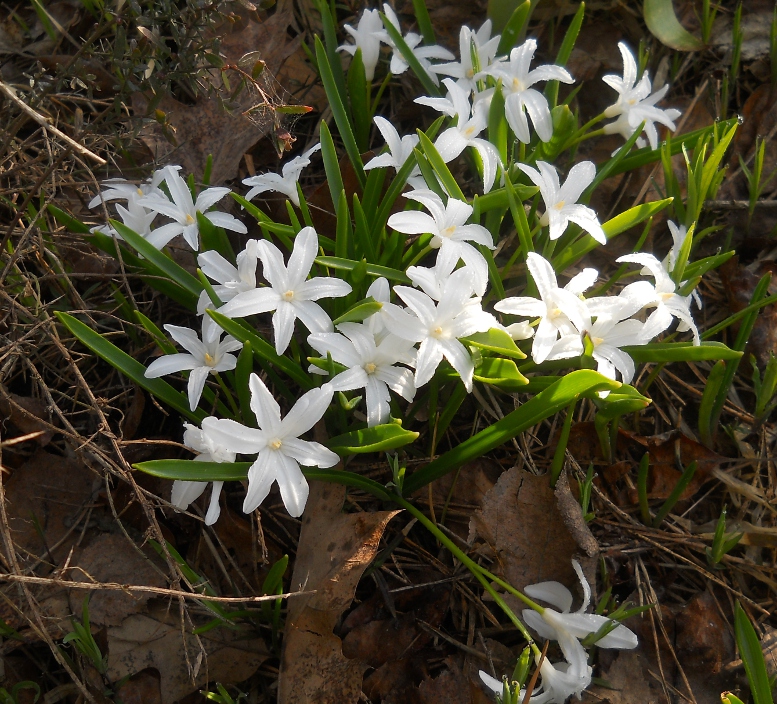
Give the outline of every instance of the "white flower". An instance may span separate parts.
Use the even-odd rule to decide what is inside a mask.
[[[574,83],[573,79],[566,69],[553,65],[543,65],[529,71],[530,64],[537,48],[537,40],[529,39],[519,47],[512,49],[509,62],[501,61],[495,63],[483,71],[483,75],[490,75],[497,79],[502,79],[502,87],[505,98],[505,111],[507,120],[517,139],[525,143],[531,141],[526,114],[528,112],[537,133],[543,142],[548,142],[552,138],[553,126],[548,102],[543,94],[530,87],[540,81],[557,80],[564,83]]]
[[[194,411],[199,402],[208,374],[231,370],[236,367],[237,359],[230,353],[242,348],[242,343],[228,335],[221,341],[222,329],[207,315],[202,322],[202,341],[193,329],[166,324],[164,328],[173,339],[188,352],[166,355],[157,359],[149,365],[144,374],[145,378],[156,378],[185,370],[190,370],[187,388],[190,410]]]
[[[590,604],[591,590],[578,562],[573,559],[572,563],[580,581],[584,594],[583,604],[576,612],[570,612],[573,601],[572,593],[563,585],[558,582],[553,581],[527,586],[524,590],[529,597],[547,602],[560,610],[545,608],[541,614],[531,609],[523,610],[523,619],[542,638],[557,640],[564,655],[569,664],[569,673],[580,678],[587,676],[590,683],[590,671],[585,650],[579,640],[597,632],[603,626],[611,622],[609,618],[600,615],[584,613]],[[620,624],[597,642],[598,648],[633,649],[638,643],[636,635],[624,625]]]
[[[528,297],[515,297],[507,298],[495,304],[495,310],[505,313],[529,317],[540,317],[540,322],[536,330],[532,347],[532,357],[535,363],[540,364],[548,358],[559,335],[564,336],[585,329],[589,314],[584,302],[580,299],[579,294],[594,282],[597,272],[592,269],[586,269],[571,280],[565,288],[560,288],[557,283],[556,275],[550,263],[537,253],[530,252],[527,258],[527,266],[536,284],[541,300]],[[570,352],[569,357],[576,355]]]
[[[241,182],[247,186],[252,186],[246,194],[246,200],[252,200],[255,196],[268,191],[283,193],[298,207],[300,206],[298,183],[302,170],[310,164],[311,156],[321,149],[321,144],[316,144],[301,155],[290,160],[282,168],[282,175],[272,172],[246,178]]]
[[[258,240],[249,240],[244,250],[239,253],[236,258],[236,267],[214,250],[201,253],[198,257],[198,264],[203,273],[219,283],[213,287],[214,292],[222,303],[228,302],[240,293],[256,289],[256,271],[258,259]],[[201,316],[212,304],[207,291],[203,291],[199,297],[197,312]]]
[[[419,46],[423,38],[418,33],[410,32],[403,39],[423,69],[436,85],[439,84],[439,79],[435,74],[430,72],[433,68],[430,63],[430,59],[449,60],[454,58],[450,51],[439,45],[425,46]],[[393,49],[390,65],[391,74],[398,75],[404,73],[409,65],[386,31],[379,36],[381,40]],[[386,18],[397,31],[401,33],[401,27],[398,19],[394,11],[389,5],[384,3],[383,7]]]
[[[262,239],[257,246],[258,255],[262,262],[264,278],[270,283],[270,287],[262,287],[239,293],[218,311],[229,317],[235,318],[274,311],[273,320],[276,350],[279,355],[285,351],[292,337],[295,321],[298,317],[311,332],[331,332],[333,328],[329,316],[315,301],[323,298],[344,296],[351,292],[351,286],[344,281],[330,277],[316,277],[306,280],[318,251],[318,237],[313,227],[305,227],[296,236],[292,252],[286,266],[281,252],[275,245]]]
[[[564,704],[571,695],[576,694],[579,698],[584,690],[591,683],[591,669],[587,664],[583,672],[577,672],[567,662],[554,664],[545,658],[540,665],[541,685],[532,692],[529,700],[530,704]],[[480,670],[479,675],[484,684],[498,694],[503,694],[503,683]],[[523,703],[525,695],[525,689],[520,689],[517,701]],[[535,656],[535,663],[539,657]]]
[[[160,170],[155,171],[150,178],[139,184],[134,184],[122,178],[109,179],[101,183],[103,189],[89,202],[88,207],[93,208],[101,203],[116,200],[126,200],[130,204],[145,196],[155,194],[164,195],[158,188],[168,171],[178,171],[182,167],[169,165]]]
[[[379,343],[389,332],[385,324],[383,307],[363,321],[373,335],[376,343]],[[365,296],[373,298],[377,303],[385,304],[390,302],[390,289],[388,281],[383,277],[378,277],[370,286],[367,291]]]
[[[497,168],[501,162],[497,149],[489,142],[477,137],[487,126],[488,105],[485,100],[470,106],[469,93],[447,77],[443,82],[448,89],[448,99],[420,98],[414,101],[447,113],[453,112],[457,119],[456,125],[445,130],[435,141],[435,147],[446,164],[459,156],[468,147],[476,148],[481,157],[483,164],[484,192],[489,192],[495,180]]]
[[[667,224],[673,239],[673,244],[662,263],[666,270],[671,273],[674,269],[677,261],[678,256],[683,247],[688,236],[688,231],[684,224],[678,227],[673,221],[668,221]]]
[[[236,453],[217,445],[206,436],[201,429],[188,423],[184,423],[185,430],[182,444],[199,453],[194,461],[213,462],[234,462]],[[184,510],[204,492],[208,482],[176,480],[173,485],[171,495],[171,503],[179,509]],[[205,519],[205,525],[212,525],[217,521],[220,514],[219,496],[223,486],[223,481],[213,481],[211,497]]]
[[[349,33],[354,40],[354,44],[344,44],[338,47],[338,51],[344,51],[354,56],[357,49],[361,49],[362,61],[364,65],[366,79],[371,82],[379,59],[381,39],[384,30],[379,11],[365,9],[359,21],[356,29],[347,24],[344,25],[345,31]]]
[[[489,18],[476,33],[468,27],[462,26],[460,33],[460,62],[440,64],[432,66],[430,70],[436,73],[449,76],[458,79],[457,83],[462,89],[472,92],[477,91],[476,73],[485,70],[495,58],[500,39],[499,34],[490,39],[492,24]],[[477,71],[473,63],[472,48],[473,44],[478,61]]]
[[[116,203],[116,210],[124,225],[125,225],[142,237],[146,238],[152,233],[151,225],[157,214],[156,212],[147,210],[146,208],[139,204],[136,198],[132,198],[128,200],[127,209]],[[99,232],[123,241],[123,237],[110,225],[104,225],[92,228],[91,232]]]
[[[554,166],[543,161],[537,161],[538,170],[524,164],[517,165],[539,188],[545,204],[546,210],[539,223],[544,226],[549,225],[549,238],[556,241],[566,230],[570,221],[578,225],[602,245],[608,241],[595,213],[591,208],[576,202],[582,193],[593,181],[596,175],[596,168],[593,162],[587,161],[580,162],[572,167],[563,186],[560,185],[558,175]]]
[[[646,281],[641,281],[630,284],[623,289],[620,295],[638,309],[656,306],[654,310],[647,319],[643,331],[643,342],[648,342],[671,325],[673,316],[679,320],[678,330],[682,332],[690,329],[693,333],[694,345],[700,345],[700,336],[690,311],[692,295],[682,296],[677,293],[677,286],[661,263],[654,255],[645,253],[637,253],[617,258],[617,262],[627,262],[639,264],[648,269],[655,279],[654,285]]]
[[[485,258],[469,241],[494,250],[493,238],[485,227],[476,224],[464,225],[473,211],[473,206],[451,197],[445,206],[439,196],[430,190],[419,190],[404,194],[406,197],[421,203],[430,211],[431,215],[416,211],[406,211],[392,215],[388,221],[389,227],[406,234],[422,234],[427,233],[433,235],[430,247],[439,249],[437,262],[440,269],[452,271],[459,259],[472,269],[475,291],[480,295],[484,294],[488,280],[488,268]]]
[[[291,517],[299,517],[304,510],[309,491],[307,482],[299,466],[333,467],[339,460],[337,455],[318,443],[301,440],[299,436],[307,431],[321,419],[332,399],[333,389],[328,384],[304,393],[282,420],[278,404],[259,377],[252,372],[249,381],[251,396],[250,406],[257,419],[259,429],[251,428],[229,419],[205,418],[202,424],[203,432],[212,442],[240,454],[258,454],[248,473],[248,489],[243,506],[244,512],[249,513],[258,507],[267,496],[274,481],[278,482],[283,502]]]
[[[233,216],[222,212],[205,212],[230,192],[229,188],[219,187],[206,188],[199,193],[195,202],[186,182],[175,170],[166,168],[164,179],[170,191],[172,201],[163,196],[160,192],[145,196],[138,201],[140,205],[171,218],[175,221],[154,230],[146,239],[157,248],[160,249],[176,236],[182,235],[188,244],[196,251],[199,247],[199,227],[197,223],[197,212],[201,213],[215,226],[245,234],[247,227]]]
[[[395,286],[394,290],[408,306],[415,316],[391,304],[386,304],[386,322],[391,332],[404,339],[420,343],[416,361],[415,384],[417,388],[428,382],[444,357],[458,373],[468,391],[472,389],[474,365],[470,354],[458,339],[499,326],[494,317],[481,309],[479,297],[472,298],[475,284],[469,267],[465,267],[452,273],[444,286],[440,300],[436,306],[433,299],[424,293],[405,286]]]
[[[624,42],[620,42],[618,46],[622,55],[624,66],[624,74],[622,78],[615,75],[604,76],[602,80],[619,93],[616,103],[607,108],[604,113],[605,117],[618,117],[615,122],[605,125],[603,129],[605,134],[619,133],[627,140],[645,120],[644,130],[652,149],[656,149],[658,144],[658,134],[654,123],[658,122],[671,130],[675,129],[674,120],[682,114],[678,109],[659,109],[654,105],[665,96],[669,88],[668,84],[651,95],[651,81],[646,71],[637,84],[637,65],[634,57]],[[636,141],[639,147],[645,147],[645,141],[641,137]]]
[[[375,116],[373,120],[378,128],[386,143],[389,151],[373,158],[364,165],[364,170],[379,168],[392,167],[398,172],[412,154],[415,147],[418,143],[419,137],[413,134],[400,137],[397,131],[391,123],[383,117]],[[420,175],[420,170],[416,164],[409,176],[414,177]]]
[[[362,388],[366,389],[366,403],[368,427],[388,423],[390,416],[390,389],[409,401],[413,400],[415,393],[412,370],[394,366],[398,363],[413,365],[415,358],[413,343],[393,335],[385,336],[378,344],[367,326],[355,323],[343,323],[336,328],[342,333],[317,333],[309,336],[308,343],[324,357],[329,353],[334,361],[349,368],[329,381],[335,391],[344,391]]]
[[[431,298],[436,301],[441,300],[444,287],[452,272],[457,262],[453,261],[444,262],[449,266],[443,268],[439,260],[434,267],[410,266],[406,271],[407,276],[410,278],[414,286],[420,288]]]

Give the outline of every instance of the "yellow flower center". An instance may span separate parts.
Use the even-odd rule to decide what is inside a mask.
[[[196,221],[194,217],[190,214],[186,214],[186,223],[187,225],[191,225],[195,223]]]
[[[431,332],[432,332],[433,336],[438,337],[439,337],[443,334],[443,330],[441,326],[435,326],[437,327],[433,328]]]
[[[658,295],[658,298],[662,301],[666,301],[672,298],[675,294],[672,292],[663,292]]]
[[[282,298],[286,301],[289,302],[293,300],[294,296],[294,291],[292,290],[287,290],[286,292],[282,294]]]
[[[372,374],[376,371],[377,367],[374,363],[368,362],[364,367],[364,369],[366,373],[371,375]]]
[[[600,345],[604,342],[604,338],[598,337],[592,337],[591,340],[594,347],[598,347]]]
[[[206,352],[204,356],[204,360],[206,365],[211,367],[215,365],[216,361],[214,357],[210,354]]]
[[[454,234],[456,230],[456,226],[450,226],[441,231],[441,236],[446,237],[450,237]]]
[[[138,196],[143,196],[144,194],[141,188],[139,186],[136,190]]]
[[[524,86],[522,82],[522,81],[517,78],[513,78],[512,81],[512,87],[513,91],[518,92],[525,90]]]
[[[471,126],[464,130],[463,135],[466,138],[470,138],[473,134],[475,131],[475,126]]]
[[[278,438],[271,440],[268,444],[269,447],[274,450],[278,450],[280,449],[282,445],[282,441]]]
[[[565,201],[563,200],[561,200],[553,206],[556,209],[560,211],[565,205]]]

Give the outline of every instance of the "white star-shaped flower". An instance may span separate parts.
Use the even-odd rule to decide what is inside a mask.
[[[338,47],[338,51],[344,51],[353,56],[357,49],[361,49],[361,55],[367,81],[373,81],[374,73],[379,59],[382,36],[384,32],[383,23],[378,10],[365,9],[355,29],[348,24],[344,24],[344,29],[354,40],[354,44],[344,44]]]
[[[398,172],[412,154],[415,147],[419,141],[419,137],[413,134],[400,137],[393,125],[386,119],[380,116],[375,116],[373,120],[384,139],[389,152],[377,155],[364,165],[364,170],[389,167],[393,168]],[[420,175],[420,170],[416,164],[408,177],[415,177]]]
[[[550,141],[553,132],[552,121],[548,102],[544,95],[530,86],[542,81],[557,80],[564,83],[574,83],[573,79],[566,69],[553,65],[542,65],[530,71],[530,65],[537,48],[537,40],[529,39],[519,47],[514,48],[511,52],[509,61],[498,61],[483,71],[482,75],[489,75],[502,80],[502,87],[505,100],[505,112],[508,123],[519,141],[527,143],[531,140],[526,113],[530,116],[535,129],[542,142]]]
[[[257,251],[263,266],[263,276],[271,285],[239,293],[218,311],[229,317],[236,318],[274,311],[273,320],[276,350],[279,355],[285,351],[292,337],[295,322],[298,317],[311,332],[331,332],[333,328],[331,320],[326,313],[315,301],[324,298],[345,296],[351,292],[351,286],[343,280],[330,277],[317,277],[307,280],[318,250],[318,237],[313,227],[305,227],[297,234],[287,266],[283,263],[283,255],[276,246],[264,240],[258,242]]]
[[[213,287],[214,292],[222,303],[226,303],[239,294],[256,288],[256,271],[258,260],[258,240],[249,240],[244,250],[239,253],[236,258],[236,267],[214,250],[201,253],[198,257],[199,267],[206,276],[219,283]],[[212,303],[206,290],[200,294],[197,312],[201,316]]]
[[[546,360],[552,351],[559,335],[563,337],[585,329],[590,315],[579,295],[596,280],[597,272],[592,269],[586,269],[575,277],[563,289],[558,286],[555,272],[551,264],[539,254],[530,252],[527,258],[527,266],[534,280],[540,295],[540,299],[529,297],[509,297],[495,304],[495,310],[505,313],[540,319],[532,345],[532,357],[535,363],[539,364]],[[576,355],[571,350],[568,358]]]
[[[448,90],[448,99],[418,98],[415,102],[429,106],[449,114],[453,112],[457,120],[456,125],[441,133],[435,142],[435,147],[446,164],[457,157],[468,147],[474,147],[480,155],[483,165],[484,193],[489,192],[495,180],[497,169],[501,162],[497,149],[489,142],[477,136],[486,128],[488,119],[488,105],[484,100],[471,106],[468,92],[455,83],[450,77],[442,80]]]
[[[324,357],[329,353],[334,361],[349,368],[331,379],[330,383],[337,392],[365,388],[366,394],[367,422],[370,427],[388,422],[390,418],[390,389],[410,402],[416,393],[411,369],[395,366],[399,363],[413,366],[415,358],[415,350],[412,342],[390,334],[377,343],[368,326],[355,323],[344,323],[338,326],[339,333],[317,333],[309,336],[308,343]],[[318,368],[312,366],[311,371]]]
[[[637,84],[637,62],[624,42],[620,42],[618,46],[622,56],[624,65],[623,77],[612,75],[603,76],[603,81],[619,93],[616,103],[607,108],[604,113],[605,117],[617,117],[617,121],[605,125],[603,129],[605,134],[620,133],[626,140],[645,122],[644,131],[647,135],[651,148],[656,149],[658,145],[658,132],[654,123],[658,122],[671,130],[676,129],[673,121],[681,115],[680,110],[656,108],[655,104],[665,96],[669,88],[668,84],[651,95],[651,81],[646,71]],[[646,145],[641,136],[637,141],[639,148]]]
[[[217,521],[220,514],[219,496],[223,486],[223,481],[204,482],[176,480],[173,485],[171,495],[171,503],[179,509],[184,510],[204,492],[208,483],[212,483],[212,493],[205,519],[205,525],[212,525]],[[183,444],[198,453],[194,461],[211,462],[224,462],[231,463],[235,461],[236,453],[217,445],[206,436],[201,429],[188,423],[184,423],[185,430],[183,438]]]
[[[300,206],[299,194],[297,186],[302,170],[310,164],[311,156],[321,149],[321,144],[316,144],[301,155],[290,160],[282,167],[282,174],[271,172],[246,178],[241,182],[247,186],[252,186],[246,194],[246,200],[251,200],[259,194],[269,191],[283,193],[298,207]]]
[[[233,216],[222,212],[205,212],[229,193],[230,189],[222,187],[213,187],[202,190],[194,201],[187,184],[177,171],[170,169],[165,172],[164,179],[169,189],[172,201],[159,192],[145,196],[137,201],[140,205],[171,218],[174,222],[160,227],[152,231],[146,239],[159,250],[176,236],[182,235],[186,241],[195,251],[199,249],[199,227],[197,221],[197,212],[201,213],[216,226],[243,234],[247,232],[247,227]]]
[[[672,325],[672,319],[677,318],[680,322],[678,330],[682,332],[691,329],[695,346],[700,344],[699,332],[690,312],[690,305],[693,295],[681,296],[677,291],[677,286],[661,263],[654,255],[645,253],[636,253],[618,258],[617,262],[627,262],[639,264],[648,269],[655,279],[655,284],[645,281],[634,282],[623,289],[620,296],[640,309],[655,306],[655,310],[647,318],[643,331],[643,341],[648,342]]]
[[[387,222],[389,227],[406,234],[432,234],[433,238],[430,243],[430,247],[439,249],[437,260],[440,269],[451,271],[460,259],[472,270],[476,294],[482,295],[485,291],[488,281],[488,268],[485,258],[470,242],[494,249],[492,236],[485,227],[475,224],[465,224],[473,212],[473,207],[465,202],[450,197],[445,205],[438,195],[429,190],[417,190],[404,194],[406,198],[419,202],[429,210],[431,215],[416,211],[406,211],[392,215]]]
[[[457,79],[457,84],[466,91],[473,92],[477,91],[477,83],[475,75],[489,67],[495,57],[501,36],[497,35],[491,38],[492,23],[489,18],[477,32],[465,26],[461,27],[459,40],[460,48],[460,62],[438,64],[431,67],[431,71]],[[472,49],[473,45],[478,61],[477,72],[473,62]]]
[[[128,199],[127,209],[119,204],[115,205],[116,210],[124,225],[125,225],[142,237],[147,238],[152,232],[151,226],[153,221],[156,217],[157,213],[149,210],[139,204],[137,199]],[[99,232],[123,241],[123,237],[110,225],[104,225],[92,228],[91,232]]]
[[[565,232],[570,222],[577,224],[601,244],[606,244],[607,240],[595,212],[590,208],[576,202],[582,193],[593,181],[596,175],[595,165],[589,161],[580,162],[572,167],[564,184],[560,185],[559,178],[554,166],[543,161],[537,161],[538,170],[524,164],[517,165],[541,191],[546,210],[540,221],[541,226],[549,226],[549,239],[556,240]]]
[[[541,661],[540,669],[541,683],[532,693],[529,699],[530,704],[564,704],[570,696],[574,694],[580,697],[583,690],[591,684],[591,667],[586,665],[583,671],[579,672],[567,662],[552,664],[547,658]],[[503,691],[503,683],[481,670],[479,675],[484,684],[496,693],[501,695]],[[523,702],[526,694],[525,689],[521,689],[518,694],[518,702]],[[539,661],[539,656],[535,656],[535,662]]]
[[[207,315],[202,322],[202,341],[196,332],[189,328],[166,324],[164,328],[168,333],[188,353],[179,353],[162,356],[151,363],[144,373],[145,378],[155,378],[186,370],[190,371],[187,388],[190,410],[194,411],[198,405],[207,377],[211,373],[231,370],[236,367],[237,359],[230,353],[242,348],[243,344],[229,335],[221,341],[222,329]]]
[[[109,179],[101,183],[102,190],[89,202],[88,207],[93,208],[103,202],[118,200],[126,200],[130,204],[145,196],[154,194],[165,195],[158,189],[168,171],[176,172],[182,168],[178,166],[169,165],[161,169],[155,171],[150,178],[139,184],[132,183],[122,178]]]
[[[249,513],[258,507],[269,493],[273,483],[277,481],[285,507],[292,517],[298,517],[303,513],[309,493],[308,484],[299,465],[326,468],[334,466],[339,460],[337,455],[319,443],[302,440],[298,437],[306,432],[320,420],[330,403],[334,392],[328,383],[301,396],[283,419],[277,402],[258,376],[252,372],[249,381],[251,395],[250,406],[256,417],[259,428],[251,428],[229,419],[205,418],[202,424],[203,434],[213,442],[236,453],[258,456],[248,471],[248,489],[243,506],[244,512]]]
[[[394,290],[415,315],[409,313],[392,304],[386,304],[386,323],[392,333],[406,340],[420,343],[416,360],[415,384],[417,388],[428,382],[444,357],[459,375],[468,391],[472,389],[474,366],[471,355],[458,339],[499,326],[494,317],[481,309],[479,297],[473,297],[475,283],[469,267],[465,267],[452,273],[443,289],[441,298],[437,303],[423,292],[404,286],[395,286]]]

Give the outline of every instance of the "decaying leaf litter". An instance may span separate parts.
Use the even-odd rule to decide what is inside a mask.
[[[170,307],[121,262],[102,255],[50,217],[48,204],[93,221],[85,204],[108,175],[142,176],[156,157],[200,174],[213,154],[212,184],[276,168],[278,149],[289,145],[294,155],[316,141],[318,119],[332,117],[301,44],[321,29],[316,11],[301,1],[272,8],[227,7],[224,17],[198,15],[202,52],[215,49],[230,63],[260,47],[271,107],[305,103],[318,111],[298,120],[264,107],[258,120],[244,115],[250,104],[227,105],[222,85],[203,85],[197,94],[180,79],[187,59],[167,51],[157,101],[129,81],[114,85],[103,22],[95,24],[87,4],[51,3],[41,14],[21,7],[2,24],[3,84],[31,87],[24,99],[58,131],[43,126],[6,99],[3,115],[3,265],[2,435],[3,688],[34,681],[50,702],[68,699],[174,702],[209,691],[217,698],[244,692],[255,701],[491,702],[476,673],[510,673],[523,644],[470,574],[405,512],[397,514],[363,492],[314,482],[310,510],[301,521],[289,518],[276,494],[250,518],[241,514],[242,486],[227,484],[219,523],[203,527],[204,503],[183,514],[171,510],[168,483],[131,470],[139,461],[181,456],[177,416],[85,350],[52,317],[56,310],[88,312],[100,332],[137,358],[154,349],[141,327],[126,324],[128,305],[161,325]],[[546,481],[564,418],[545,421],[494,452],[421,490],[414,501],[471,556],[517,587],[553,578],[575,588],[570,558],[579,559],[597,594],[655,607],[627,622],[641,640],[637,651],[598,651],[596,673],[602,682],[584,694],[592,702],[717,701],[722,690],[746,691],[743,664],[734,646],[733,605],[738,600],[756,623],[773,673],[775,557],[773,424],[757,414],[751,366],[745,356],[723,407],[719,430],[706,447],[696,421],[713,363],[642,367],[634,385],[649,384],[650,407],[620,427],[605,453],[587,404],[577,406],[565,457],[565,476],[553,492]],[[703,331],[748,305],[759,279],[773,268],[774,180],[766,186],[750,213],[747,174],[765,137],[763,174],[773,172],[777,108],[762,28],[772,22],[768,2],[744,7],[740,72],[725,114],[719,105],[734,43],[716,39],[709,50],[675,55],[646,33],[640,13],[628,4],[593,3],[567,68],[589,81],[621,68],[613,36],[650,45],[653,70],[673,73],[672,104],[684,109],[678,135],[738,112],[745,118],[732,146],[727,174],[711,210],[722,230],[708,238],[710,254],[729,236],[739,257],[703,283]],[[465,402],[445,438],[426,438],[440,448],[466,438],[482,417],[498,418],[513,409],[513,399],[484,387]],[[598,190],[597,212],[668,192],[663,169],[649,167]],[[430,16],[442,44],[455,49],[460,24],[480,25],[488,8],[428,2]],[[646,492],[654,513],[670,498],[684,468],[696,460],[698,469],[662,522],[645,521],[639,505],[639,465],[646,452],[651,461]],[[406,74],[385,92],[386,112],[411,129],[425,119],[412,98],[417,93]],[[559,42],[575,7],[541,2],[532,31],[545,42]],[[762,372],[774,347],[771,307],[755,318],[749,348]],[[312,170],[304,189],[319,194],[313,216],[320,233],[335,229],[323,172]],[[725,535],[741,535],[737,546],[715,563],[708,556],[723,505],[727,506]],[[83,622],[86,595],[92,635],[103,662],[64,640]],[[347,467],[384,483],[391,477],[384,462],[356,463]],[[730,36],[734,7],[722,7],[712,37]],[[151,26],[128,57],[150,65],[144,48],[158,41]],[[691,3],[675,6],[686,29],[701,32]],[[593,91],[578,98],[584,117],[601,111]],[[602,142],[584,157],[599,161],[619,145]],[[287,553],[290,565],[282,581],[267,578]],[[646,237],[665,239],[666,226],[657,215]],[[282,606],[257,596],[299,591]],[[596,267],[616,267],[620,241]],[[425,408],[416,411],[419,430],[435,425]],[[33,686],[16,689],[19,701],[35,696]],[[181,250],[178,261],[193,269],[191,257]],[[343,22],[362,8],[342,9]],[[396,10],[412,20],[413,6]]]

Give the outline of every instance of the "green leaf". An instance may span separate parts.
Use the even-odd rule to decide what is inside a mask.
[[[249,383],[251,374],[253,371],[253,350],[249,341],[245,341],[238,357],[235,372],[235,383],[243,423],[251,427],[257,427],[257,422],[254,414],[250,406],[251,394]]]
[[[334,144],[329,128],[325,121],[322,121],[320,127],[320,138],[322,158],[333,204],[335,207],[339,202],[340,196],[344,189],[339,162]]]
[[[531,15],[533,3],[529,0],[489,0],[488,15],[492,20],[494,25],[494,35],[501,31],[501,37],[497,51],[497,56],[508,55],[519,41],[523,37]]]
[[[174,281],[187,291],[198,297],[204,288],[197,278],[193,276],[170,258],[152,245],[144,238],[122,223],[111,218],[110,223],[123,239],[147,260],[164,273],[169,278]]]
[[[619,417],[628,413],[634,413],[642,410],[651,404],[651,400],[638,392],[633,386],[623,384],[618,390],[613,391],[604,398],[597,398],[593,400],[597,407],[597,417],[609,421]]]
[[[565,408],[582,396],[605,390],[613,391],[620,388],[621,384],[605,377],[597,372],[585,369],[573,371],[558,379],[544,390],[496,423],[481,431],[415,472],[405,480],[404,491],[408,495],[440,477],[470,461],[487,453],[539,422]]]
[[[498,387],[507,392],[520,392],[528,382],[527,378],[523,376],[512,359],[505,359],[498,357],[483,357],[475,369],[473,377],[477,381]]]
[[[525,359],[526,355],[517,346],[508,333],[497,328],[492,328],[486,332],[480,333],[476,333],[467,337],[460,338],[461,342],[467,345],[491,352],[497,355],[511,357],[517,359]]]
[[[769,678],[760,641],[750,620],[738,601],[734,613],[735,636],[737,644],[750,686],[754,704],[773,704]]]
[[[342,456],[386,451],[398,448],[411,443],[417,439],[419,433],[405,429],[401,425],[394,423],[389,423],[346,433],[330,439],[325,443],[331,450]]]
[[[700,51],[703,47],[702,41],[690,33],[680,24],[674,11],[672,0],[644,0],[643,7],[644,18],[650,32],[665,45],[679,51]]]
[[[276,594],[282,586],[282,579],[287,569],[289,561],[289,555],[284,555],[277,561],[273,565],[270,569],[262,585],[262,595],[268,595]]]
[[[718,342],[703,342],[695,347],[692,342],[655,342],[644,345],[632,346],[625,346],[620,348],[625,352],[637,363],[695,362],[709,360],[726,360],[739,359],[743,353],[729,348],[725,344]]]
[[[89,226],[83,223],[67,213],[52,204],[47,205],[49,211],[58,222],[72,232],[82,234],[89,234],[91,230]]]
[[[241,342],[250,344],[256,359],[269,362],[292,378],[306,390],[312,389],[314,385],[311,378],[300,366],[290,359],[282,355],[278,355],[274,347],[260,336],[248,326],[239,321],[231,319],[216,311],[209,309],[205,312],[212,317],[224,331]]]
[[[142,364],[121,350],[85,324],[74,317],[66,313],[55,311],[57,318],[77,339],[103,360],[107,362],[134,382],[183,415],[196,423],[200,423],[207,414],[199,408],[192,412],[189,408],[187,396],[177,391],[169,384],[161,378],[149,379],[144,376],[146,369]]]
[[[191,460],[155,460],[134,464],[133,468],[150,475],[170,480],[195,481],[239,481],[248,479],[248,471],[254,462],[223,463],[205,462]],[[374,481],[354,473],[341,470],[323,470],[304,466],[300,468],[307,479],[337,483],[365,490],[383,500],[389,500],[389,494],[381,485]]]
[[[383,304],[375,300],[371,297],[367,297],[352,307],[347,311],[333,321],[334,326],[344,322],[360,322],[372,315],[382,310]]]
[[[200,238],[201,247],[201,251],[215,250],[230,262],[235,262],[235,254],[224,229],[216,226],[201,212],[197,211],[196,216]]]
[[[326,51],[319,37],[315,36],[315,48],[319,71],[335,121],[346,151],[353,166],[355,174],[360,185],[363,189],[366,181],[360,154],[348,115],[337,88]]]
[[[432,142],[420,128],[417,132],[419,139],[419,144],[441,183],[449,195],[454,198],[466,202],[466,198],[452,173]]]
[[[174,354],[178,352],[175,346],[167,339],[165,335],[149,318],[139,311],[135,310],[132,315],[142,326],[148,332],[149,332],[161,349],[167,354]]]
[[[425,0],[412,0],[413,8],[417,23],[423,37],[425,44],[431,46],[437,43],[432,23]]]
[[[673,199],[669,198],[663,200],[646,203],[633,207],[602,224],[603,229],[608,241],[659,212],[671,204]],[[554,270],[561,272],[600,245],[590,235],[586,235],[569,246],[564,248],[553,261]]]
[[[408,276],[399,270],[372,264],[366,264],[366,273],[372,276],[381,277],[404,284],[413,284]],[[348,271],[353,271],[364,263],[342,258],[327,256],[318,256],[315,261],[319,264],[332,269]]]

